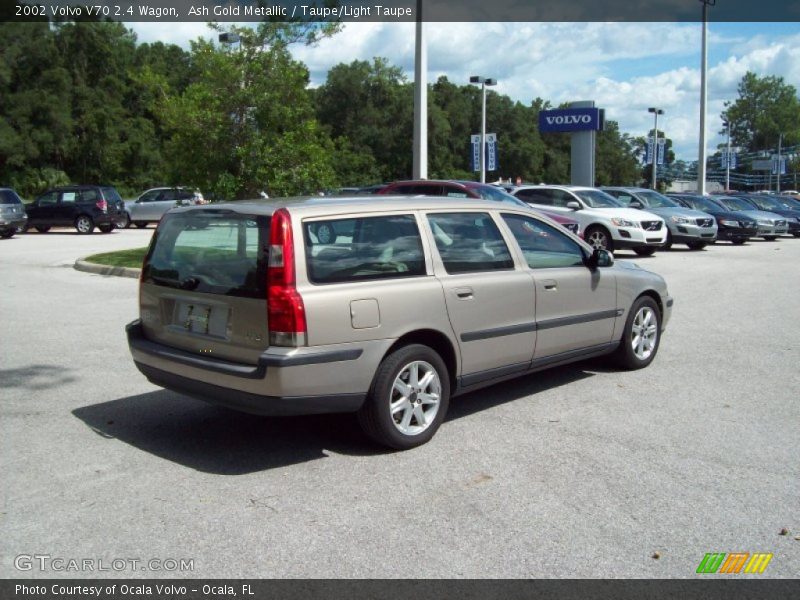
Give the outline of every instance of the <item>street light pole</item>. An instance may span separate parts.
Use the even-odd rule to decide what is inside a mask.
[[[706,132],[707,92],[707,63],[708,59],[707,42],[707,24],[708,6],[714,6],[717,0],[699,0],[703,3],[702,26],[701,90],[700,125],[699,155],[698,164],[698,191],[700,195],[705,195],[706,191]]]
[[[653,113],[655,121],[654,124],[654,131],[652,153],[652,186],[653,190],[657,190],[657,168],[658,146],[658,117],[660,114],[664,114],[664,110],[654,107],[648,108],[648,112]],[[666,153],[666,146],[665,151]]]
[[[417,0],[417,10],[415,56],[414,120],[413,147],[413,179],[428,179],[428,132],[427,127],[428,123],[427,100],[427,55],[425,33],[425,26],[422,15],[422,0]]]
[[[486,132],[486,86],[492,86],[497,84],[496,80],[491,78],[487,78],[480,76],[470,76],[470,83],[480,83],[482,92],[482,107],[481,120],[480,143],[480,182],[485,184],[486,178],[486,158],[485,154]]]
[[[723,124],[726,128],[727,132],[727,139],[726,162],[726,181],[725,192],[730,191],[730,174],[731,152],[731,130],[729,121],[724,121]]]
[[[781,190],[781,163],[782,143],[783,133],[779,133],[779,138],[777,158],[777,175],[776,177],[777,181],[777,185],[776,190],[779,194]]]

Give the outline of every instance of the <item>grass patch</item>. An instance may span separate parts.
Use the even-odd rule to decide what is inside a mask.
[[[116,266],[136,268],[141,268],[143,261],[148,249],[147,247],[112,252],[96,254],[83,259],[88,262],[93,263],[111,266]]]

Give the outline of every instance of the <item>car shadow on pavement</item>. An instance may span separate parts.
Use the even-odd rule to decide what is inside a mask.
[[[35,364],[24,367],[0,370],[0,380],[3,388],[18,388],[35,392],[56,388],[75,381],[76,377],[70,374],[72,369],[56,365]]]
[[[328,450],[335,453],[355,455],[371,455],[381,451],[362,436],[353,415],[327,415],[296,417],[263,417],[218,407],[165,390],[152,392],[87,406],[74,410],[72,414],[105,439],[116,439],[151,454],[202,472],[225,475],[241,475],[325,458]]]
[[[590,377],[594,376],[594,372],[602,372],[607,368],[601,358],[541,371],[527,375],[459,396],[451,400],[446,421],[457,419],[510,402],[553,389]]]
[[[326,457],[328,452],[356,456],[380,455],[392,452],[370,442],[362,433],[353,414],[340,414],[293,417],[261,417],[213,406],[166,390],[161,390],[78,408],[71,413],[104,439],[121,441],[138,449],[198,471],[223,475],[240,475],[312,461]],[[585,370],[580,366],[595,367],[594,361],[550,370],[500,384],[456,398],[451,403],[447,420],[457,419],[591,376],[592,372]]]

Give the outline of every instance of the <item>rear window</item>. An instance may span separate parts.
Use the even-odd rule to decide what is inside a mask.
[[[305,222],[303,227],[308,279],[314,283],[327,283],[398,278],[425,275],[424,255],[419,231],[415,218],[411,215],[386,216]]]
[[[499,230],[489,215],[485,213],[446,213],[428,215],[438,250],[447,272],[451,274],[472,272],[514,269],[513,260]]]
[[[21,204],[21,200],[13,190],[0,190],[0,204]]]
[[[101,189],[104,196],[107,201],[121,202],[122,199],[114,187],[103,187]]]
[[[266,275],[265,246],[269,233],[269,219],[262,216],[241,215],[230,211],[194,211],[165,215],[154,236],[143,271],[143,282],[200,292],[232,296],[266,298]]]

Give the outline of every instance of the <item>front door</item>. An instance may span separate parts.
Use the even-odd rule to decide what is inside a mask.
[[[533,362],[551,360],[558,355],[595,348],[611,342],[617,313],[616,304],[616,280],[613,272],[601,268],[591,269],[585,265],[585,254],[577,243],[555,227],[535,218],[516,214],[505,214],[503,218],[518,243],[535,282],[536,296],[536,319],[537,339]]]
[[[449,318],[458,340],[462,364],[462,384],[467,386],[498,376],[526,370],[530,365],[536,340],[535,321],[535,307],[536,301],[533,281],[529,273],[516,268],[510,251],[491,215],[484,212],[460,212],[456,213],[433,213],[426,215],[438,252],[438,261],[434,261],[436,274],[442,285]]]

